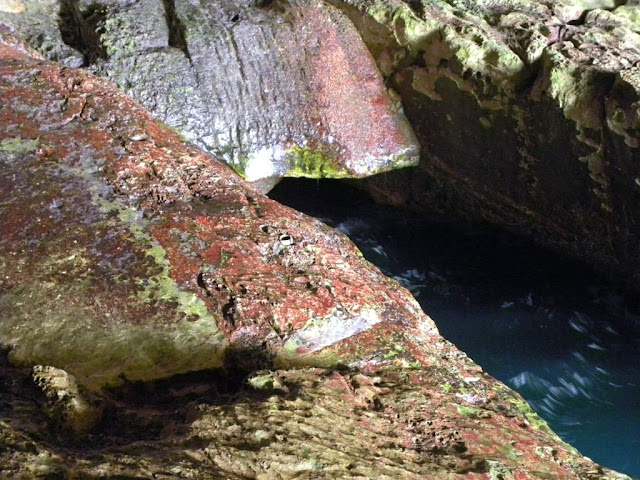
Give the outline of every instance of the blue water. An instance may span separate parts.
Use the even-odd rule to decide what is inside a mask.
[[[486,228],[455,225],[376,206],[364,195],[334,182],[287,180],[274,189],[270,196],[299,210],[319,218],[343,231],[359,246],[365,257],[409,289],[436,323],[443,336],[454,343],[489,373],[519,392],[562,438],[599,464],[640,478],[640,309],[637,301],[585,268],[556,255],[534,247],[528,241]]]

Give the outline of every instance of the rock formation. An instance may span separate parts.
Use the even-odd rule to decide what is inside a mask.
[[[366,262],[346,238],[317,221],[267,199],[215,159],[188,145],[112,85],[83,71],[41,60],[4,25],[0,30],[0,269],[0,456],[1,478],[365,478],[500,478],[619,479],[628,478],[594,464],[557,438],[517,395],[489,376],[443,339],[407,291]]]
[[[242,351],[241,358],[249,362],[252,355],[269,365],[282,361],[334,365],[360,361],[365,351],[351,352],[339,342],[369,330],[393,330],[417,344],[430,344],[436,329],[409,294],[363,259],[348,239],[318,222],[260,195],[225,166],[192,147],[185,147],[174,132],[152,120],[137,104],[85,71],[25,59],[3,64],[1,92],[3,100],[2,125],[0,189],[0,256],[3,268],[0,305],[2,346],[9,349],[14,363],[52,365],[67,370],[85,386],[96,389],[129,381],[158,379],[179,373],[221,366],[229,348]],[[375,346],[370,354],[382,355]]]
[[[4,1],[0,19],[12,25],[47,58],[73,66],[83,65],[113,81],[168,124],[179,129],[186,138],[211,151],[265,191],[281,176],[358,177],[417,163],[418,146],[393,92],[397,91],[422,148],[419,168],[394,171],[364,181],[379,200],[420,210],[502,226],[590,264],[636,290],[640,284],[640,184],[639,157],[640,25],[637,0],[558,0],[542,3],[529,0],[503,0],[472,2],[464,0],[327,0],[229,1],[176,2],[168,0],[78,2],[70,0]]]
[[[398,91],[424,151],[418,170],[386,174],[366,180],[368,187],[379,199],[419,210],[458,216],[473,221],[488,221],[521,234],[532,235],[539,243],[572,255],[625,282],[634,289],[640,288],[640,20],[638,2],[613,0],[534,2],[523,0],[469,2],[456,0],[423,2],[417,1],[376,0],[369,2],[334,0],[352,19],[375,58],[389,85]]]
[[[186,138],[222,159],[250,182],[287,176],[334,177],[360,177],[418,163],[418,145],[396,97],[388,95],[376,65],[349,19],[337,9],[321,1],[263,2],[215,0],[192,2],[149,0],[135,2],[125,1],[84,3],[69,1],[28,3],[25,12],[0,14],[0,18],[15,28],[48,58],[76,67],[83,65],[114,82],[154,113],[155,117],[180,131]]]

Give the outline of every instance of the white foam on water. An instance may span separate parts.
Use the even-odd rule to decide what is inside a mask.
[[[368,231],[370,228],[369,223],[363,220],[355,218],[353,218],[342,221],[334,227],[343,233],[348,236],[352,236],[364,231]]]
[[[524,371],[508,379],[507,383],[514,386],[516,388],[522,388],[527,386],[537,391],[547,390],[552,388],[552,383],[536,375],[529,371]]]
[[[593,385],[593,383],[588,377],[580,375],[578,372],[573,372],[572,376],[575,381],[579,384],[584,387],[589,387]]]
[[[380,256],[387,258],[388,258],[388,256],[386,252],[382,246],[381,245],[377,245],[377,246],[372,247],[372,249],[374,252]]]

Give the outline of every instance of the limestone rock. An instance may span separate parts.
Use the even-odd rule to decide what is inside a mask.
[[[33,369],[33,380],[42,390],[48,399],[46,410],[54,422],[58,422],[78,434],[87,434],[101,421],[102,409],[98,401],[93,402],[83,394],[74,377],[63,370],[48,366],[36,365]]]
[[[256,365],[349,364],[383,356],[388,347],[385,336],[393,332],[417,346],[402,362],[422,361],[439,341],[436,328],[409,293],[364,260],[355,246],[344,236],[316,221],[262,196],[222,164],[193,147],[185,146],[176,133],[152,120],[141,107],[107,83],[84,71],[34,59],[8,44],[0,49],[0,95],[3,100],[0,130],[4,133],[0,143],[0,347],[10,349],[10,358],[18,365],[48,365],[65,370],[85,387],[95,391],[129,381],[147,381],[192,371],[226,366],[251,371]],[[361,337],[360,345],[352,342],[351,337]]]
[[[0,367],[0,378],[13,382],[14,388],[0,391],[0,402],[16,406],[9,422],[0,422],[0,461],[6,478],[34,477],[123,478],[289,479],[294,478],[336,479],[343,478],[434,479],[546,479],[631,480],[627,477],[597,466],[555,437],[518,395],[478,370],[462,356],[440,367],[404,369],[382,367],[368,371],[341,371],[313,368],[256,372],[238,386],[206,376],[150,384],[138,390],[117,393],[118,408],[112,409],[96,433],[83,436],[82,440],[34,426],[46,421],[34,400],[30,401],[19,372]]]
[[[406,290],[374,269],[345,237],[312,219],[267,199],[214,159],[183,143],[175,133],[153,121],[136,103],[93,75],[30,57],[6,29],[0,28],[0,132],[0,279],[0,478],[409,478],[536,478],[620,480],[629,478],[596,465],[557,438],[517,395],[488,375],[444,339]],[[94,418],[86,388],[107,402],[104,419],[90,431]],[[57,429],[49,417],[61,414],[76,432]],[[34,376],[42,390],[28,380],[35,365]]]
[[[65,43],[66,33],[63,33],[63,22],[60,16],[64,3],[57,0],[34,1],[18,2],[25,8],[0,8],[0,21],[15,28],[30,46],[37,46],[37,50],[49,60],[61,62],[63,64],[74,67],[81,67],[84,61],[82,53],[76,50]],[[12,1],[7,5],[18,5]]]
[[[640,24],[637,2],[564,0],[552,2],[509,0],[470,2],[459,0],[419,2],[380,0],[366,2],[335,0],[330,2],[346,11],[360,32],[389,83],[398,91],[424,150],[418,170],[392,173],[366,180],[369,187],[380,199],[422,210],[463,217],[473,221],[488,221],[533,237],[541,243],[586,261],[637,289],[640,282]]]
[[[50,59],[56,60],[73,45],[75,53],[66,56],[67,63],[75,66],[78,53],[83,54],[84,62],[92,71],[113,81],[147,108],[159,119],[178,130],[188,139],[224,160],[250,182],[286,176],[333,177],[360,177],[418,163],[419,147],[396,96],[388,93],[376,65],[357,32],[343,13],[322,1],[240,2],[225,0],[201,0],[192,2],[146,1],[104,1],[86,5],[64,2],[47,5],[47,9],[60,12],[60,19],[47,15],[34,6],[19,14],[0,14],[0,19],[14,26]],[[57,42],[58,47],[49,55],[50,47],[37,36],[50,31],[47,42]]]
[[[0,0],[0,11],[4,12],[13,13],[19,13],[23,12],[26,8],[24,4],[19,0]]]

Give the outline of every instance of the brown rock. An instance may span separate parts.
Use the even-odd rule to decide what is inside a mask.
[[[364,260],[351,242],[319,222],[287,208],[255,192],[225,166],[194,148],[186,147],[175,133],[155,122],[133,101],[91,74],[28,57],[16,48],[2,59],[2,99],[7,99],[0,120],[5,135],[0,144],[0,232],[0,257],[3,270],[0,280],[0,342],[15,363],[49,365],[66,370],[81,384],[94,389],[131,380],[151,380],[185,372],[223,366],[229,348],[243,351],[230,360],[261,364],[346,364],[381,355],[386,342],[372,339],[370,344],[341,343],[372,328],[395,330],[418,346],[417,356],[426,355],[437,336],[435,327],[408,292]]]

